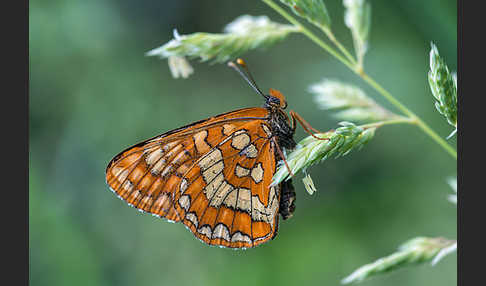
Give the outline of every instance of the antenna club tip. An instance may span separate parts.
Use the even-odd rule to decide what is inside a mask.
[[[245,61],[243,59],[239,58],[236,59],[237,64],[238,64],[245,67],[246,65]]]

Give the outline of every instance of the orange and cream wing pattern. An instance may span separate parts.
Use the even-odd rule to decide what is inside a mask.
[[[267,241],[275,236],[278,228],[278,212],[280,197],[279,187],[269,187],[276,168],[274,142],[268,139],[272,136],[268,122],[268,110],[261,108],[248,108],[216,116],[163,134],[131,147],[117,155],[109,164],[106,171],[106,179],[109,186],[119,197],[138,209],[175,222],[182,222],[193,232],[196,237],[208,244],[236,248],[249,248]]]
[[[252,247],[262,243],[272,238],[276,232],[278,225],[279,190],[275,187],[270,188],[271,179],[275,171],[275,159],[272,144],[264,130],[268,128],[263,121],[252,121],[228,136],[203,156],[199,158],[184,177],[180,192],[176,193],[176,208],[179,213],[184,214],[183,223],[201,240],[209,244],[237,248]]]

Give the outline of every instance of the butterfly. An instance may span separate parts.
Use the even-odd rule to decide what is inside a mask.
[[[132,146],[121,152],[110,161],[106,169],[106,181],[112,191],[120,198],[137,209],[174,222],[181,222],[200,240],[209,245],[233,248],[252,248],[275,238],[277,234],[280,214],[284,220],[292,217],[295,207],[296,194],[291,179],[274,186],[270,185],[280,159],[286,163],[282,150],[291,150],[297,145],[293,138],[297,121],[309,132],[314,129],[295,112],[290,111],[289,116],[283,111],[287,106],[285,98],[278,90],[270,89],[268,94],[264,94],[257,86],[244,61],[238,58],[236,64],[230,61],[228,65],[238,71],[254,90],[265,99],[263,107],[244,108],[214,116],[167,132]]]

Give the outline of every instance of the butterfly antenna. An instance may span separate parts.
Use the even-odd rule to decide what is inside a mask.
[[[263,93],[258,87],[256,83],[248,69],[246,63],[240,58],[239,57],[236,61],[236,65],[233,61],[228,62],[228,66],[236,70],[247,82],[256,92],[265,98],[269,97]],[[244,71],[242,69],[243,67]]]

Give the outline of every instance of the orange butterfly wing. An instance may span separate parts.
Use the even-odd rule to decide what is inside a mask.
[[[122,152],[111,160],[106,170],[106,179],[109,186],[119,197],[138,209],[175,222],[181,221],[191,230],[196,237],[208,244],[237,248],[248,248],[264,243],[275,236],[278,228],[280,193],[279,187],[269,187],[276,169],[274,142],[269,140],[272,135],[268,123],[269,111],[264,108],[246,108],[216,116],[163,134],[133,146]]]

